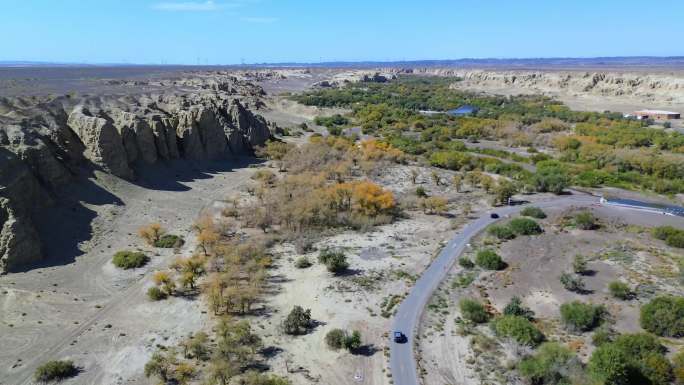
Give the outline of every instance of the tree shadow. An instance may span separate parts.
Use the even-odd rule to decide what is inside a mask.
[[[358,355],[368,357],[370,357],[380,351],[379,347],[378,349],[374,344],[368,344],[360,347],[356,349],[351,350],[350,352],[354,355]]]
[[[264,357],[268,359],[274,358],[284,351],[282,348],[275,346],[268,346],[261,349],[260,354]]]

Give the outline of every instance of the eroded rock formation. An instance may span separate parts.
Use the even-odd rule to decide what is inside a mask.
[[[11,271],[20,266],[36,262],[42,258],[41,243],[33,221],[40,209],[55,204],[54,194],[62,187],[78,178],[82,170],[95,168],[129,180],[135,180],[137,167],[175,159],[183,159],[199,161],[223,159],[230,156],[250,154],[255,146],[261,145],[271,136],[270,125],[264,118],[251,112],[244,104],[254,102],[261,91],[252,85],[227,77],[178,81],[185,88],[153,93],[129,93],[119,97],[103,95],[84,97],[60,96],[0,98],[0,273]]]

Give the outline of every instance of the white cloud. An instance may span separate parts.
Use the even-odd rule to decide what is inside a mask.
[[[271,17],[242,17],[241,20],[251,23],[273,23],[279,20],[277,19],[279,18]]]
[[[238,6],[234,3],[217,3],[211,0],[203,2],[166,2],[154,4],[153,9],[165,11],[177,11],[200,12],[218,11],[224,8]]]

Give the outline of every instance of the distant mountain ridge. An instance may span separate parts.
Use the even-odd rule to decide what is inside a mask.
[[[332,61],[315,63],[311,62],[283,62],[201,66],[172,64],[168,65],[150,64],[126,64],[108,63],[94,64],[27,61],[0,61],[0,67],[155,67],[220,68],[263,67],[298,67],[345,68],[390,67],[440,67],[518,69],[533,69],[596,68],[684,68],[684,56],[659,57],[649,56],[634,56],[632,57],[548,58],[470,58],[435,60],[370,61]]]

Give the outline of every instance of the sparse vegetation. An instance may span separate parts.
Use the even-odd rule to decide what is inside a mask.
[[[177,248],[181,247],[184,243],[183,238],[172,234],[165,234],[158,238],[154,243],[154,246],[160,248]]]
[[[541,209],[537,207],[533,206],[528,206],[521,210],[520,215],[528,217],[530,217],[538,219],[543,219],[547,217],[546,213]]]
[[[518,235],[527,235],[525,236],[540,234],[544,232],[537,222],[529,218],[515,218],[510,221],[508,225],[513,232]]]
[[[534,355],[523,359],[517,367],[522,376],[529,380],[533,384],[548,384],[553,385],[572,384],[576,377],[581,376],[582,370],[581,364],[574,353],[570,349],[555,342],[546,342],[541,345]]]
[[[497,336],[501,338],[510,338],[522,345],[532,346],[536,346],[543,341],[544,337],[542,333],[525,317],[513,315],[506,315],[495,318],[491,323],[492,329]]]
[[[632,298],[633,294],[630,288],[626,283],[619,281],[614,281],[609,284],[609,291],[613,297],[622,300],[628,300]]]
[[[509,302],[505,307],[503,311],[504,315],[518,316],[523,317],[529,320],[533,320],[535,315],[534,311],[526,307],[522,304],[522,300],[517,296],[513,296]]]
[[[299,269],[304,269],[309,267],[313,265],[312,264],[309,259],[305,256],[300,256],[295,262],[295,267],[297,267]]]
[[[126,270],[130,269],[139,268],[144,266],[148,263],[150,259],[145,254],[141,252],[125,251],[118,251],[113,257],[112,261],[115,266]]]
[[[343,251],[339,250],[326,249],[320,252],[318,259],[319,263],[324,264],[329,272],[336,274],[340,274],[344,272],[349,268],[349,264]]]
[[[312,325],[311,312],[310,308],[305,310],[300,306],[295,306],[290,312],[286,318],[283,322],[283,330],[286,334],[293,335],[302,335],[307,333]]]
[[[640,320],[642,328],[659,336],[670,337],[680,337],[684,336],[684,297],[666,296],[660,296],[650,301],[649,303],[642,306]]]
[[[574,217],[574,223],[576,227],[582,230],[593,230],[599,227],[597,218],[590,212],[588,211],[584,211],[577,213]]]
[[[73,361],[67,360],[55,360],[53,361],[49,361],[37,368],[34,373],[34,377],[36,381],[45,383],[52,382],[58,382],[77,375],[79,369],[75,366]]]
[[[581,332],[590,331],[599,326],[603,321],[607,313],[606,309],[603,306],[583,303],[578,301],[575,301],[563,304],[560,309],[562,322],[572,331]]]
[[[153,223],[146,226],[139,228],[138,233],[141,238],[146,241],[149,245],[153,245],[160,240],[161,236],[166,232],[159,223]]]
[[[582,255],[579,255],[579,254],[574,257],[572,266],[575,274],[583,275],[587,273],[588,271],[588,262],[586,258]],[[570,290],[573,291],[575,290]]]
[[[462,315],[465,320],[478,324],[487,322],[489,318],[489,314],[481,303],[477,301],[472,299],[464,298],[459,303],[459,307]]]
[[[586,290],[584,281],[581,277],[574,274],[569,273],[565,272],[566,273],[562,273],[559,279],[564,288],[569,291],[573,292],[582,293]]]
[[[166,299],[168,296],[168,294],[160,289],[159,287],[155,286],[148,288],[147,294],[150,299],[154,301],[158,301]]]
[[[477,252],[475,263],[480,267],[484,269],[491,270],[497,270],[502,269],[505,265],[501,258],[494,250],[488,249],[484,249]]]
[[[458,262],[460,266],[466,269],[471,269],[475,267],[475,264],[469,258],[465,257],[460,257],[462,258],[459,258]]]
[[[500,240],[508,240],[513,239],[517,236],[509,226],[496,225],[492,225],[487,230],[490,235],[494,236]]]
[[[326,334],[325,340],[328,347],[334,350],[338,350],[344,348],[350,351],[354,351],[360,348],[362,344],[362,340],[361,333],[356,330],[350,333],[345,331],[341,329],[333,329]]]

